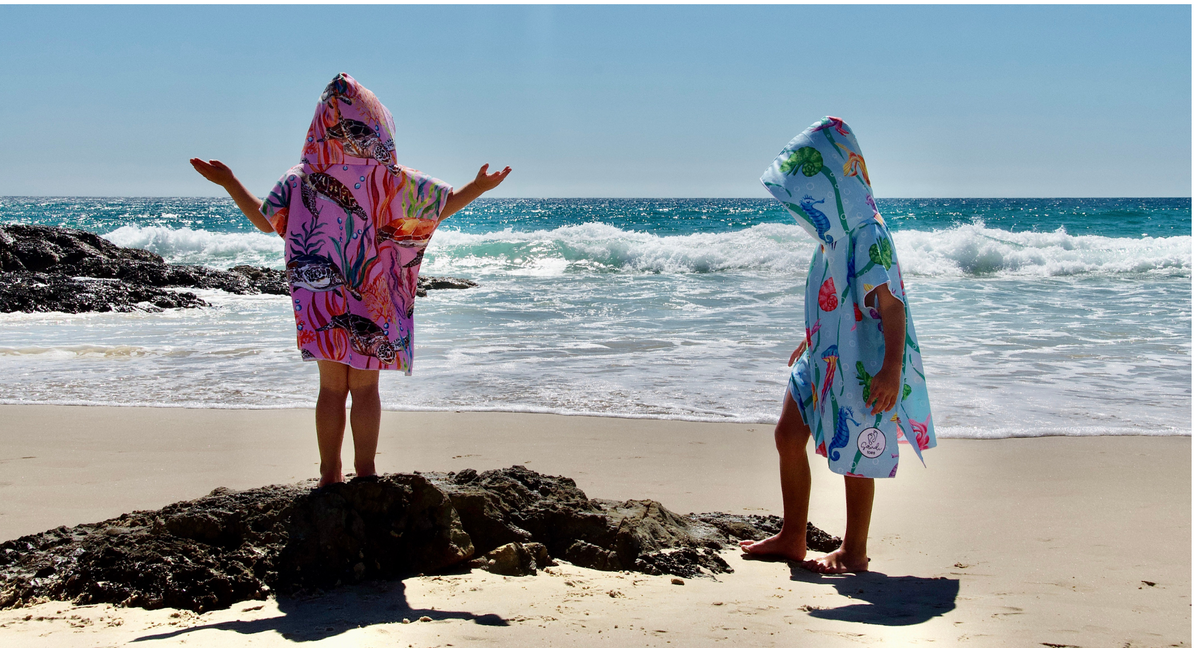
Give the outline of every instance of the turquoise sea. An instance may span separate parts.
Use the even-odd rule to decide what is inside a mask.
[[[418,303],[414,376],[385,375],[380,388],[387,409],[523,411],[766,423],[776,420],[787,378],[786,358],[801,338],[805,272],[815,244],[773,200],[765,199],[484,199],[451,218],[435,233],[422,274],[464,276],[481,284],[470,291],[435,291]],[[878,206],[893,230],[927,369],[935,419],[940,436],[985,438],[1059,434],[1190,434],[1191,199],[881,199]],[[206,407],[311,407],[315,397],[315,367],[298,359],[288,298],[201,292],[214,308],[153,314],[0,314],[0,401]],[[281,240],[254,230],[229,200],[188,198],[38,198],[0,197],[0,221],[62,225],[94,231],[119,244],[153,250],[173,263],[283,265]]]

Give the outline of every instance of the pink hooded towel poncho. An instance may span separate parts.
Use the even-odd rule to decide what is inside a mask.
[[[331,360],[362,369],[393,369],[411,375],[413,356],[413,318],[419,267],[452,188],[448,184],[397,164],[393,135],[396,129],[391,115],[370,91],[342,72],[324,89],[308,132],[300,164],[288,170],[262,205],[262,212],[286,242],[287,275],[295,316],[298,347],[304,360]]]

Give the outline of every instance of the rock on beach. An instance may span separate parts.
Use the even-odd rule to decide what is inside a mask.
[[[173,504],[155,511],[136,511],[102,522],[62,527],[0,543],[0,608],[18,607],[49,599],[83,604],[102,603],[149,608],[174,607],[200,612],[229,606],[240,601],[326,589],[357,582],[387,580],[454,569],[478,568],[506,575],[527,576],[559,560],[598,570],[624,570],[689,578],[733,571],[716,552],[743,539],[760,539],[779,530],[778,518],[720,513],[678,515],[652,500],[613,501],[588,498],[570,478],[544,475],[518,466],[499,470],[387,475],[314,489],[309,482],[237,491],[219,488],[203,498]],[[809,546],[818,549],[840,541],[809,526]]]

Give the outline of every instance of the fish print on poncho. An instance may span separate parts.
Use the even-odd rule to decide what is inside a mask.
[[[286,242],[287,274],[295,315],[298,347],[304,360],[332,360],[363,369],[390,369],[412,374],[413,313],[420,265],[451,190],[449,185],[396,163],[393,117],[368,90],[347,74],[338,74],[322,93],[304,145],[301,163],[287,171],[264,202],[262,212]]]
[[[765,187],[818,243],[807,275],[804,328],[809,347],[791,369],[789,390],[813,436],[817,452],[828,459],[829,468],[835,473],[863,477],[895,477],[902,442],[912,446],[923,463],[922,451],[937,445],[917,337],[893,240],[882,216],[878,214],[864,157],[851,129],[841,120],[830,116],[809,127],[786,146],[760,179]],[[874,288],[883,285],[905,305],[907,333],[903,353],[900,391],[893,409],[876,416],[866,404],[872,380],[882,367],[885,348],[879,311],[863,300]]]

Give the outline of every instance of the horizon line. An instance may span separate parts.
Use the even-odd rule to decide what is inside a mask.
[[[874,197],[878,200],[1067,200],[1138,199],[1185,199],[1190,200],[1193,196],[1166,196],[1127,195],[1123,196],[912,196]],[[511,197],[482,196],[472,201],[503,200],[744,200],[777,200],[771,196],[697,197],[681,196],[648,196],[644,197],[616,196],[565,196]],[[21,198],[40,199],[68,198],[77,199],[113,199],[134,198],[157,199],[212,199],[233,201],[227,196],[140,195],[40,195],[36,194],[14,195],[0,195],[0,200]]]

